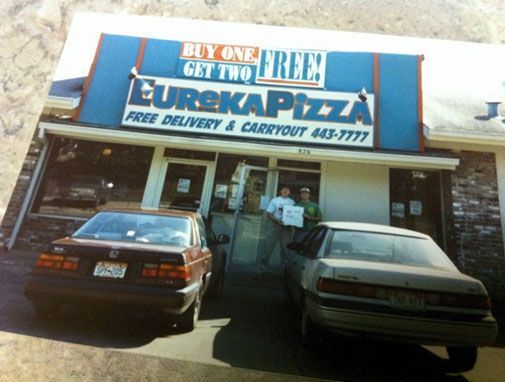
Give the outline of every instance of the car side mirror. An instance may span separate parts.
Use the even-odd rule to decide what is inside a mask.
[[[292,242],[287,245],[287,248],[296,252],[302,252],[304,248],[304,246],[302,242]]]
[[[230,241],[230,239],[228,235],[224,234],[219,234],[217,239],[217,243],[220,244],[228,244]]]

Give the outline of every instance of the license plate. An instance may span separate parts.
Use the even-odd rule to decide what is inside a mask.
[[[424,297],[420,294],[407,292],[397,291],[390,291],[389,296],[390,305],[394,308],[414,310],[425,310],[425,301]]]
[[[127,264],[125,263],[103,262],[97,262],[92,276],[101,277],[119,279],[124,278],[126,272]]]

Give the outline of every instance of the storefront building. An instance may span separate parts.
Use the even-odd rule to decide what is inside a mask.
[[[283,184],[291,187],[293,199],[298,199],[301,186],[312,189],[312,199],[320,205],[325,220],[356,221],[393,225],[428,233],[464,271],[481,278],[495,296],[505,294],[505,265],[500,204],[500,171],[504,171],[502,151],[440,139],[444,129],[434,130],[423,121],[423,55],[299,48],[295,45],[233,43],[229,41],[180,40],[101,33],[88,76],[54,81],[43,114],[2,225],[5,248],[40,249],[56,238],[70,233],[98,210],[118,208],[178,208],[198,211],[208,218],[215,232],[229,234],[229,271],[257,271],[267,227],[264,210]],[[280,266],[279,253],[275,253],[273,266]]]

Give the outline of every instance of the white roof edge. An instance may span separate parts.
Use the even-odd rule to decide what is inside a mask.
[[[73,98],[68,97],[48,96],[45,101],[44,106],[45,107],[52,108],[67,109],[72,110],[78,107],[81,99],[81,97],[77,97]]]
[[[428,127],[429,126],[423,125],[423,133],[425,138],[432,141],[442,141],[454,143],[467,143],[477,145],[482,145],[505,146],[505,134],[492,134],[486,133],[486,137],[482,134],[472,133],[465,133],[442,131],[438,131]]]
[[[41,121],[39,125],[42,134],[44,132],[76,138],[100,141],[105,140],[115,143],[125,143],[149,146],[170,146],[180,148],[193,148],[198,147],[204,150],[220,151],[240,153],[246,152],[257,155],[265,155],[265,153],[275,153],[274,155],[281,157],[297,159],[303,158],[313,160],[327,160],[376,164],[406,168],[429,169],[443,169],[454,170],[459,164],[459,159],[424,155],[412,155],[400,153],[389,153],[345,150],[338,148],[323,148],[300,146],[274,146],[262,143],[250,142],[241,142],[225,140],[211,140],[203,138],[192,137],[170,136],[152,133],[136,132],[120,130]]]

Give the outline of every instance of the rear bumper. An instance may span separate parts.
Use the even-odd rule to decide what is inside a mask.
[[[483,320],[474,322],[414,317],[403,315],[397,315],[345,309],[334,307],[323,306],[310,299],[306,302],[309,315],[314,323],[329,330],[345,334],[365,336],[378,339],[417,343],[427,345],[460,346],[483,346],[492,345],[496,339],[498,331],[496,322],[492,316],[487,317]]]
[[[26,297],[35,302],[51,301],[57,303],[100,304],[113,304],[139,306],[162,310],[170,314],[180,314],[187,310],[198,292],[200,284],[196,283],[182,289],[171,289],[166,287],[154,285],[124,284],[109,281],[70,279],[56,277],[36,275],[30,275],[29,279],[24,292]]]

